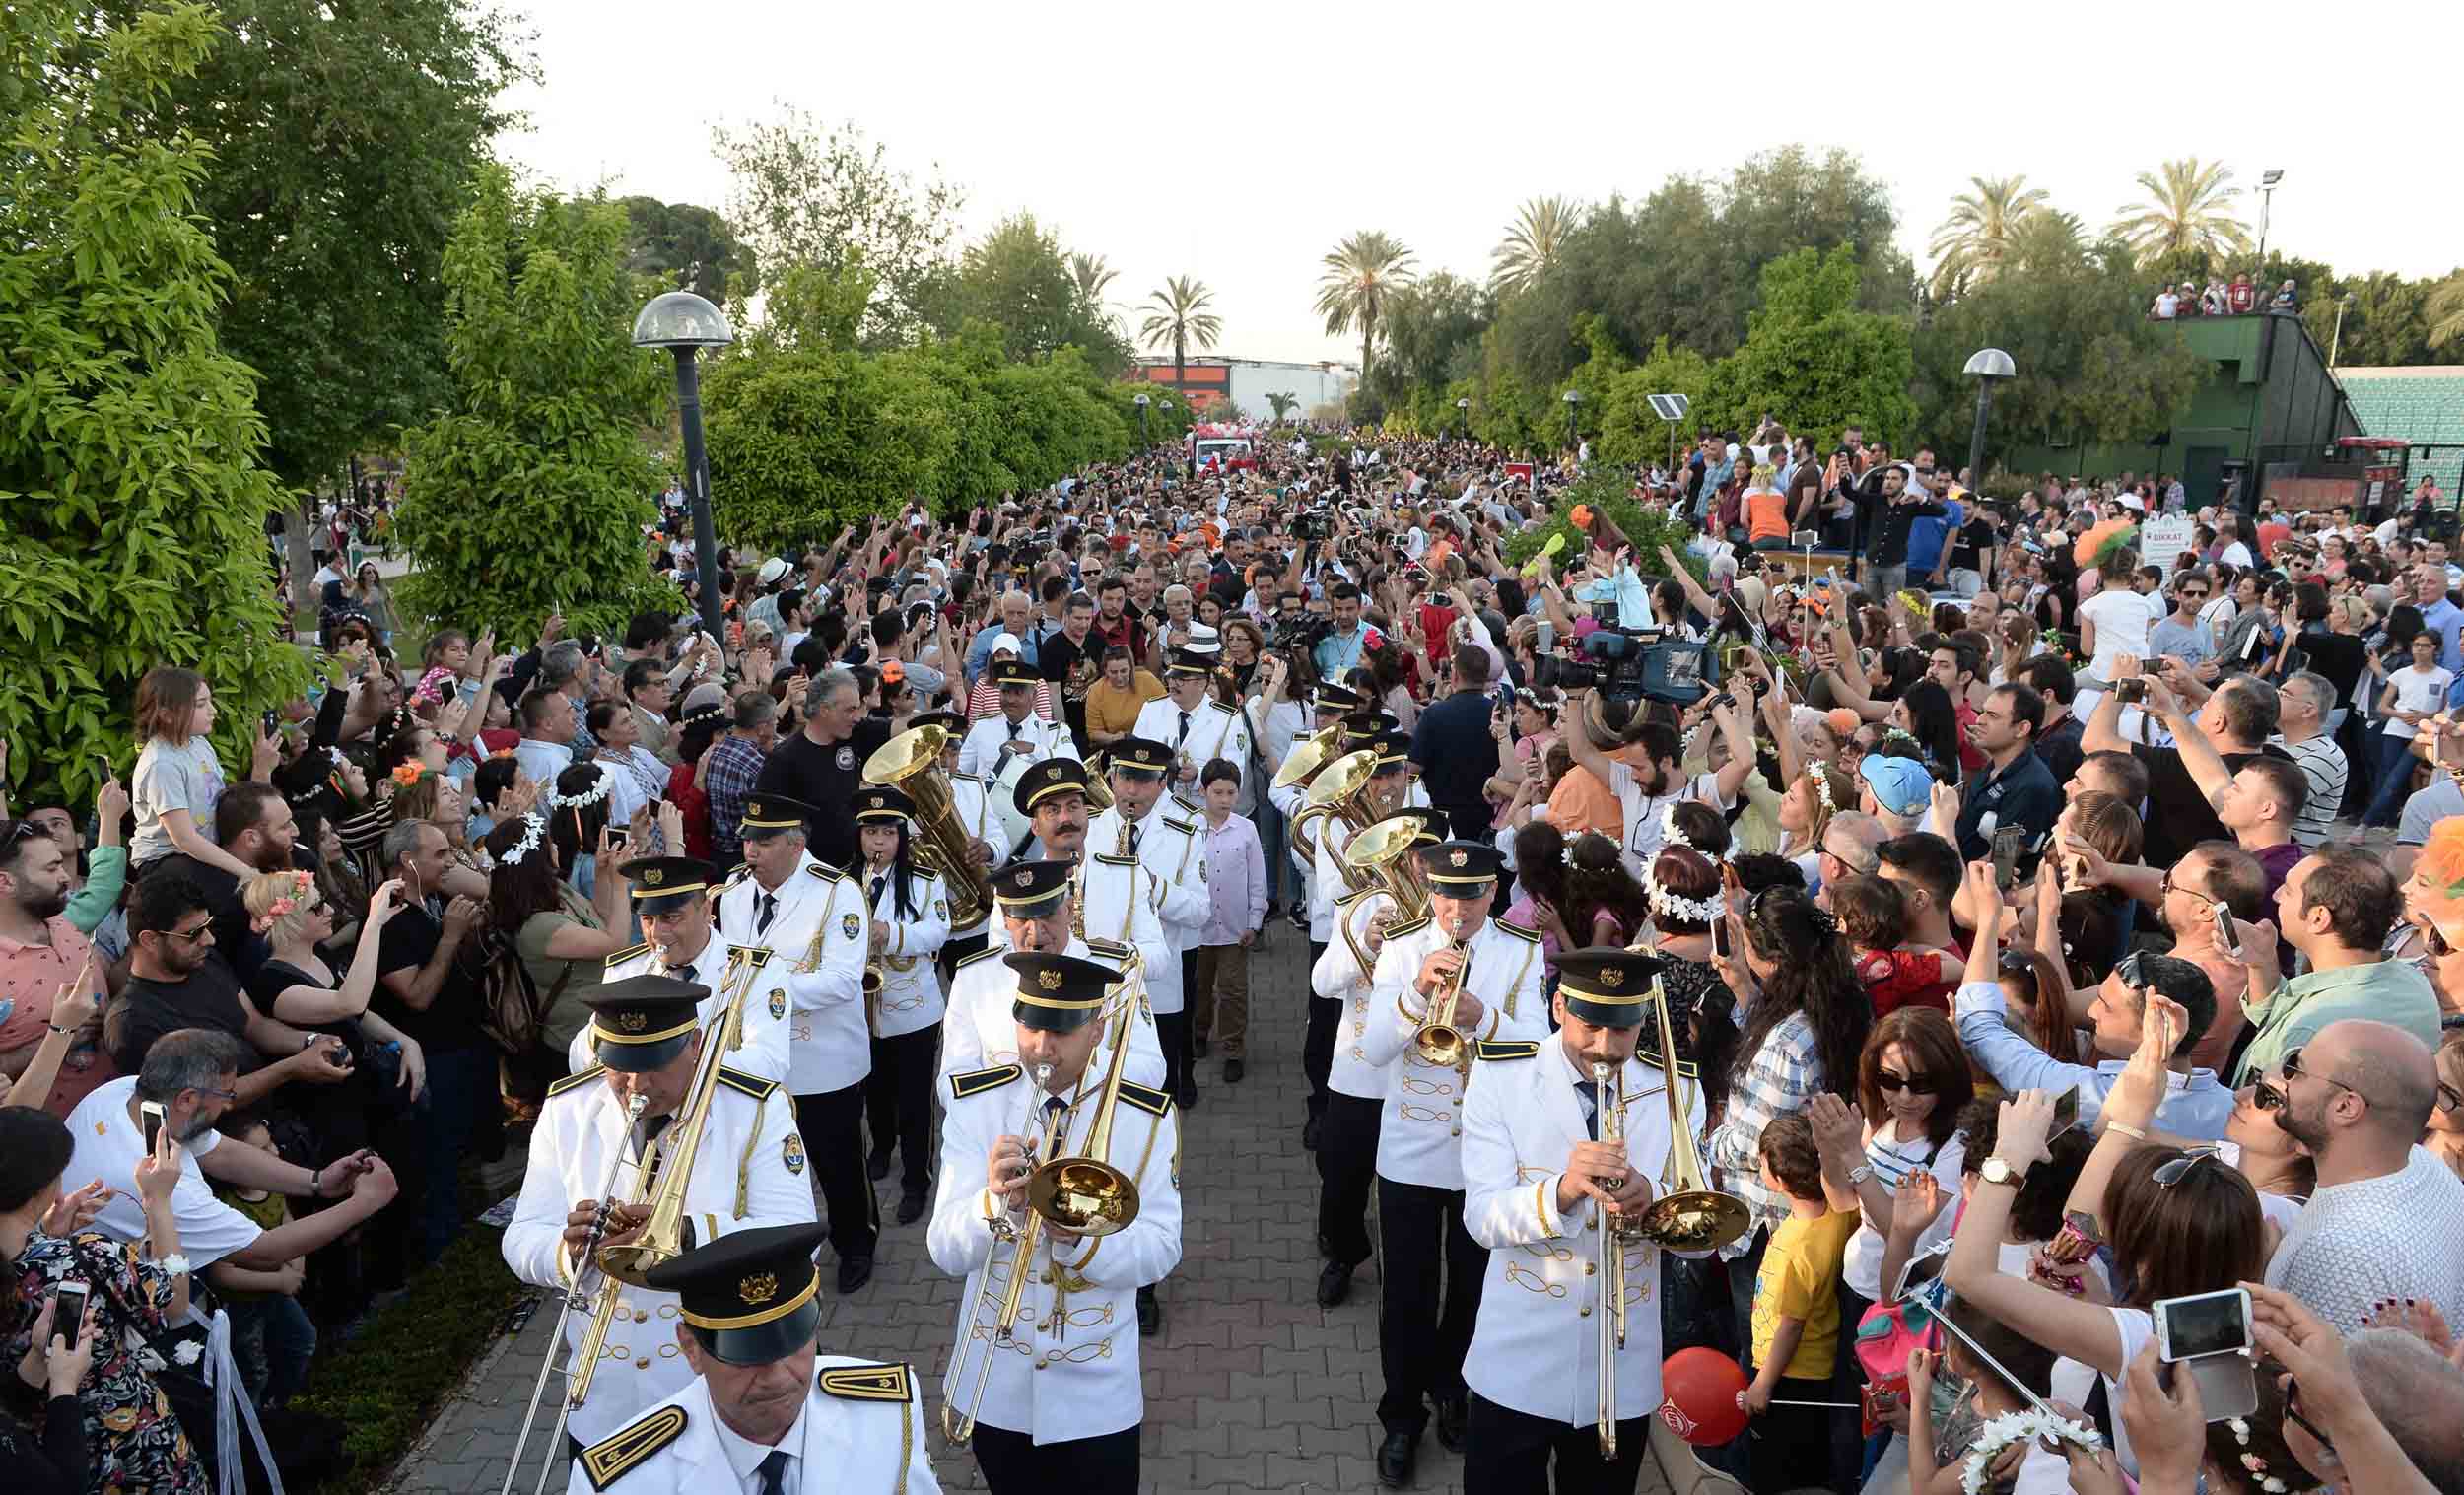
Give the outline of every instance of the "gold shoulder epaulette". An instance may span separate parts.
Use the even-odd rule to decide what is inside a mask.
[[[1136,857],[1129,854],[1099,853],[1092,859],[1102,864],[1135,868],[1138,864]]]
[[[952,967],[953,974],[987,958],[1010,953],[1010,947],[1005,945],[990,945],[957,960]]]
[[[952,771],[948,777],[954,781],[964,781],[982,785],[990,782],[984,777],[962,772]]]
[[[594,1491],[601,1491],[680,1437],[688,1425],[687,1413],[679,1406],[661,1406],[582,1453],[579,1460]]]
[[[611,968],[636,958],[650,951],[653,947],[648,942],[644,942],[616,952],[605,958],[604,966]]]
[[[1500,931],[1530,942],[1538,943],[1540,937],[1538,931],[1520,924],[1500,918],[1493,922]]]
[[[1239,715],[1238,710],[1220,701],[1210,697],[1205,704],[1221,714],[1228,715]]]
[[[1346,908],[1372,894],[1385,891],[1381,886],[1371,886],[1344,894],[1335,899],[1334,907]]]
[[[1195,823],[1191,821],[1178,819],[1166,816],[1163,821],[1170,828],[1195,837],[1198,833],[1198,829]]]
[[[1390,928],[1387,935],[1388,940],[1417,932],[1428,925],[1431,920],[1429,915]]]
[[[825,1394],[846,1399],[897,1402],[912,1402],[915,1398],[915,1385],[911,1367],[905,1364],[871,1364],[826,1368],[818,1376],[818,1387]]]
[[[1694,1060],[1678,1059],[1674,1067],[1674,1072],[1680,1077],[1690,1079],[1698,1077],[1698,1068]],[[1646,1066],[1666,1072],[1667,1066],[1660,1064],[1657,1054],[1638,1050],[1635,1055],[1636,1061]]]
[[[1481,1040],[1475,1044],[1475,1055],[1481,1061],[1498,1061],[1530,1058],[1536,1055],[1540,1048],[1538,1041],[1511,1041]]]
[[[1024,1071],[1020,1065],[1013,1063],[969,1072],[953,1074],[949,1079],[954,1099],[964,1098],[1004,1085],[1020,1077]]]
[[[551,1098],[595,1079],[603,1070],[604,1066],[595,1064],[585,1069],[552,1082],[544,1094]]]
[[[1120,1097],[1123,1102],[1159,1117],[1165,1114],[1172,1106],[1172,1097],[1167,1091],[1126,1081],[1120,1084]]]
[[[752,1097],[758,1101],[764,1099],[779,1088],[777,1082],[729,1067],[722,1066],[718,1077],[720,1084]]]
[[[914,875],[927,882],[936,882],[940,880],[940,875],[936,868],[919,863],[912,867]]]

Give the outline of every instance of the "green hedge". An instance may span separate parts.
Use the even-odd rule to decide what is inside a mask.
[[[1515,535],[1506,546],[1505,560],[1518,567],[1539,553],[1552,535],[1563,535],[1566,543],[1557,555],[1560,570],[1569,556],[1580,556],[1589,542],[1586,535],[1575,527],[1569,515],[1579,504],[1607,516],[1634,547],[1636,571],[1650,577],[1661,572],[1660,548],[1665,546],[1676,552],[1697,581],[1708,582],[1707,561],[1686,547],[1697,534],[1692,523],[1658,510],[1647,510],[1631,496],[1632,472],[1622,468],[1601,467],[1591,470],[1561,492],[1546,525]]]

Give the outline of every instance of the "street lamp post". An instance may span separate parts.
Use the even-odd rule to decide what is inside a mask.
[[[2259,236],[2257,249],[2257,273],[2263,280],[2266,272],[2264,254],[2272,206],[2272,193],[2285,172],[2279,168],[2263,170],[2262,179],[2263,207],[2261,232]]]
[[[1462,439],[1467,440],[1469,436],[1468,425],[1471,402],[1468,397],[1459,397],[1455,404],[1459,414],[1459,432]]]
[[[1580,390],[1569,388],[1562,397],[1567,409],[1570,450],[1579,454],[1580,444],[1577,421],[1577,412],[1582,396]]]
[[[2346,312],[2354,299],[2352,292],[2348,291],[2339,296],[2337,303],[2337,314],[2332,337],[2328,366],[2331,371],[2337,366],[2341,337],[2341,328]]]
[[[1968,465],[1973,492],[1981,493],[1984,473],[1983,467],[1985,436],[1990,412],[1991,390],[1996,380],[2015,377],[2016,368],[2011,356],[1998,348],[1985,348],[1973,354],[1964,366],[1963,373],[1978,378],[1978,396],[1969,448]]]
[[[1139,420],[1141,452],[1151,448],[1151,440],[1148,433],[1148,419],[1150,400],[1148,393],[1140,392],[1134,398]]]
[[[698,577],[698,602],[704,631],[714,638],[722,637],[721,601],[696,359],[700,349],[726,347],[734,338],[726,316],[707,299],[681,289],[657,296],[640,312],[631,337],[635,347],[665,349],[674,355],[677,397],[684,443],[685,484],[694,530]]]

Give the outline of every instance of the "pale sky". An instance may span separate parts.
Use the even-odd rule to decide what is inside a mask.
[[[1720,174],[1749,154],[1790,143],[1852,149],[1892,189],[1901,246],[1915,258],[1968,176],[2021,172],[2094,229],[2141,196],[2133,177],[2169,157],[2223,158],[2232,169],[2256,232],[2260,170],[2281,168],[2267,241],[2346,270],[2443,275],[2464,259],[2464,179],[2455,167],[2459,90],[2410,62],[2464,52],[2464,6],[2355,0],[2324,14],[2310,6],[2073,3],[2035,10],[1911,0],[1877,6],[1778,3],[1722,11],[1546,3],[1181,7],[1076,1],[1060,6],[512,0],[528,14],[545,82],[509,100],[531,123],[500,149],[545,182],[726,208],[730,181],[711,147],[711,124],[771,118],[779,102],[859,124],[913,174],[939,173],[965,190],[969,236],[1021,209],[1120,271],[1110,299],[1135,329],[1134,306],[1171,274],[1203,279],[1225,325],[1216,353],[1260,359],[1358,359],[1358,338],[1330,339],[1310,309],[1322,255],[1349,232],[1382,228],[1415,249],[1419,268],[1485,278],[1491,249],[1525,198],[1645,196],[1673,172]],[[1693,39],[1694,28],[1726,15],[1725,39]],[[2266,80],[2283,92],[2267,102],[2235,95]],[[1743,82],[1751,48],[1768,41],[1754,83]]]

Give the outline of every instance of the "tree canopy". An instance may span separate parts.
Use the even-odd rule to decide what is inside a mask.
[[[689,204],[667,204],[648,196],[630,196],[619,200],[628,217],[628,270],[653,277],[669,288],[690,289],[719,305],[724,305],[729,295],[748,296],[760,286],[755,252],[736,238],[725,218],[711,209]]]

